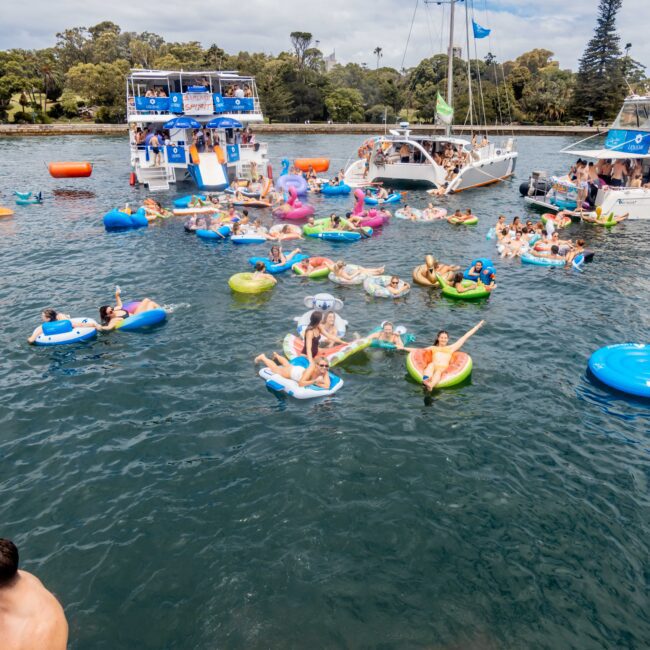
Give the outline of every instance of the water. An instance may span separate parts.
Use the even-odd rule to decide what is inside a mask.
[[[582,273],[497,261],[499,287],[487,304],[456,304],[420,287],[398,302],[368,299],[361,290],[283,275],[273,293],[245,298],[233,296],[225,283],[260,248],[204,243],[185,233],[178,218],[129,234],[105,234],[100,216],[126,201],[137,206],[146,192],[129,187],[127,151],[123,138],[3,139],[1,203],[10,206],[12,189],[44,190],[44,206],[18,208],[15,217],[0,220],[1,289],[0,390],[0,534],[18,542],[26,569],[35,572],[62,599],[70,624],[72,648],[582,648],[641,648],[650,645],[648,582],[650,411],[647,404],[610,393],[585,377],[587,359],[594,349],[612,342],[647,340],[650,264],[647,223],[627,223],[613,231],[574,224],[570,236],[586,235],[597,257]],[[488,323],[466,346],[475,361],[471,384],[426,399],[420,387],[406,380],[404,356],[372,350],[338,369],[346,384],[334,399],[302,403],[268,393],[251,361],[258,352],[278,350],[306,296],[322,290],[343,298],[351,330],[365,332],[387,318],[409,327],[424,346],[442,326],[458,337],[482,318]],[[568,141],[561,138],[520,138],[519,178],[494,188],[444,199],[448,209],[471,206],[482,219],[475,229],[395,222],[374,239],[342,247],[315,240],[300,243],[305,251],[386,267],[406,278],[427,252],[459,264],[494,252],[484,235],[500,213],[524,213],[516,187],[531,169],[555,169],[570,162],[555,153]],[[95,317],[97,306],[111,301],[115,283],[127,298],[149,296],[175,309],[166,326],[146,334],[110,334],[89,345],[34,349],[25,342],[45,305]],[[343,159],[357,151],[357,136],[269,137],[275,155],[328,155]],[[97,163],[91,180],[57,181],[48,177],[43,161],[90,159]],[[317,205],[319,214],[346,208],[348,200],[328,199]],[[409,203],[424,206],[425,194],[412,192]]]

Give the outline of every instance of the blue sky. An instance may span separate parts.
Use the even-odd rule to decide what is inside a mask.
[[[170,40],[197,40],[206,45],[215,42],[230,53],[242,50],[276,53],[290,48],[289,33],[296,30],[312,32],[326,55],[336,50],[337,59],[375,66],[374,47],[383,48],[382,64],[400,67],[416,0],[330,0],[326,2],[303,0],[240,0],[236,3],[231,0],[191,0],[148,3],[119,0],[86,0],[82,3],[77,0],[22,0],[19,11],[5,3],[0,14],[0,46],[7,49],[13,47],[36,48],[54,45],[56,32],[71,26],[87,26],[110,19],[126,30],[155,32]],[[503,62],[537,46],[554,51],[562,67],[574,69],[595,26],[597,0],[539,0],[473,0],[477,23],[492,29],[492,37],[478,42],[478,54],[483,57],[489,48]],[[407,67],[446,46],[446,30],[442,29],[443,10],[448,17],[448,9],[420,1],[405,61]],[[622,44],[633,42],[632,55],[644,65],[650,66],[650,40],[647,36],[648,0],[625,0],[617,22]],[[458,21],[455,41],[464,48],[464,3],[457,6]]]

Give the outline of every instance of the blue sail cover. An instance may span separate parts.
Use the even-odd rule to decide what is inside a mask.
[[[491,32],[491,30],[486,28],[482,27],[472,19],[473,33],[475,39],[481,39],[487,37]]]

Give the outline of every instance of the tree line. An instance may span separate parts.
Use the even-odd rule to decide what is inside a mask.
[[[61,118],[75,118],[85,109],[91,109],[96,122],[120,122],[125,120],[125,79],[131,68],[182,70],[235,70],[255,77],[265,116],[272,122],[294,122],[315,121],[394,123],[400,117],[427,123],[434,120],[437,93],[446,94],[447,57],[444,53],[425,59],[412,68],[399,70],[381,65],[382,49],[379,45],[372,53],[377,60],[374,68],[354,63],[329,66],[309,32],[291,32],[289,39],[290,48],[276,56],[260,53],[229,54],[215,44],[207,48],[195,41],[182,43],[168,42],[158,34],[122,31],[114,22],[105,21],[91,27],[74,27],[57,34],[55,47],[36,50],[15,49],[0,51],[0,121],[47,122]],[[595,35],[586,48],[577,73],[560,68],[551,50],[536,48],[511,61],[499,62],[490,52],[483,60],[454,60],[454,106],[456,123],[513,123],[555,124],[585,121],[589,114],[597,121],[613,118],[631,87],[641,88],[646,81],[644,67],[629,57],[629,46],[623,55],[615,28],[615,17],[622,0],[601,0]]]

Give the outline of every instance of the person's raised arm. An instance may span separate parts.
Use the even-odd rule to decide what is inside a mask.
[[[121,310],[122,306],[121,295],[121,291],[118,286],[115,291],[115,296],[116,308]]]
[[[470,337],[478,331],[483,325],[485,321],[483,319],[475,326],[453,344],[450,346],[448,346],[451,351],[454,352],[458,351]]]

